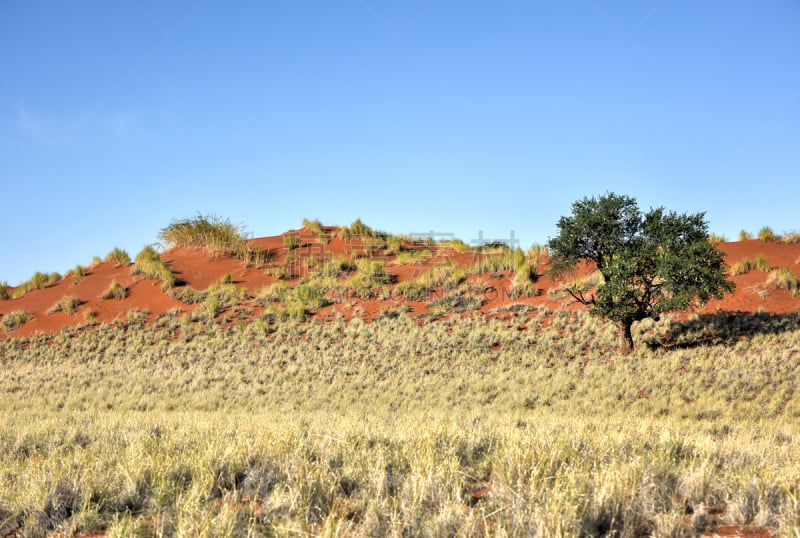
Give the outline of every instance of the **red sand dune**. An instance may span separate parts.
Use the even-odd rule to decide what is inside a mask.
[[[282,267],[289,252],[295,259],[291,276],[285,281],[291,285],[299,283],[316,266],[331,259],[369,256],[386,262],[385,269],[395,280],[389,287],[389,299],[332,298],[336,302],[314,314],[322,320],[337,312],[348,318],[358,313],[369,320],[384,310],[408,306],[413,317],[429,313],[425,301],[403,301],[403,297],[391,290],[399,283],[412,280],[438,264],[447,263],[468,266],[480,260],[485,254],[463,253],[434,244],[412,243],[405,246],[413,250],[430,249],[432,257],[400,265],[395,255],[380,251],[368,254],[361,240],[335,237],[336,228],[327,227],[329,242],[320,241],[316,233],[303,228],[286,232],[300,236],[302,245],[291,251],[284,247],[284,235],[249,240],[252,245],[270,251],[272,255],[267,268],[248,265],[231,257],[213,254],[202,248],[175,247],[164,251],[161,256],[179,280],[199,291],[229,274],[236,285],[247,288],[253,297],[263,287],[277,281],[268,267]],[[133,309],[148,313],[150,319],[174,309],[189,312],[198,306],[184,304],[162,291],[160,282],[131,274],[131,267],[116,267],[106,262],[90,267],[83,277],[70,276],[47,288],[30,292],[19,298],[0,301],[0,316],[19,309],[29,312],[32,317],[21,328],[10,332],[0,330],[0,338],[30,335],[39,332],[55,332],[66,326],[78,326],[86,323],[87,312],[92,312],[97,323],[126,318]],[[709,302],[699,313],[712,313],[720,311],[751,313],[762,311],[777,314],[790,313],[800,309],[800,298],[767,283],[768,272],[754,270],[730,278],[736,285],[736,291],[721,300]],[[509,295],[513,275],[508,271],[469,277],[475,289],[481,289],[484,302],[479,311],[486,314],[511,304],[545,305],[551,309],[583,308],[566,298],[555,298],[547,291],[558,284],[543,274],[535,284],[541,292],[535,298],[513,299]],[[763,255],[771,267],[788,266],[796,275],[800,275],[800,244],[747,240],[718,244],[731,265],[746,258],[752,261]],[[48,313],[60,299],[71,294],[78,296],[83,303],[75,314]],[[130,290],[126,299],[102,299],[101,295],[115,279]],[[249,299],[244,301],[255,317],[263,310]],[[545,259],[538,269],[541,274],[547,269]],[[582,275],[589,272],[585,266]]]

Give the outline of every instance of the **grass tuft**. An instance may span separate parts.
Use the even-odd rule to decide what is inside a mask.
[[[162,281],[162,291],[168,291],[174,288],[177,283],[176,278],[168,266],[161,258],[159,253],[152,246],[148,245],[137,255],[131,273],[133,275],[141,275],[145,277]]]
[[[10,332],[19,328],[25,324],[31,317],[30,313],[23,310],[15,310],[2,317],[2,324],[5,331]]]
[[[12,298],[19,298],[32,291],[39,290],[57,284],[62,278],[59,273],[55,272],[47,274],[47,273],[36,272],[29,280],[22,283],[13,290]]]
[[[70,315],[74,315],[83,302],[76,294],[70,294],[63,297],[51,307],[48,311],[50,314],[62,311]]]
[[[116,267],[122,267],[127,266],[131,264],[131,260],[129,255],[126,251],[119,248],[115,247],[112,251],[108,253],[104,259],[105,262],[113,264]]]
[[[774,284],[779,289],[785,290],[792,294],[792,296],[796,297],[800,296],[800,281],[790,268],[784,266],[774,269],[769,273],[767,281],[768,284]]]
[[[769,225],[761,228],[758,232],[758,238],[763,241],[768,242],[775,241],[779,239]]]
[[[101,298],[105,300],[113,299],[122,300],[126,298],[128,293],[128,289],[116,280],[116,279],[115,278],[101,295]]]

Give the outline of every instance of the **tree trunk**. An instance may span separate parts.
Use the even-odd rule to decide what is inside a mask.
[[[631,353],[634,348],[634,344],[631,330],[632,322],[628,321],[621,321],[617,323],[620,335],[622,342],[621,352],[626,355]]]

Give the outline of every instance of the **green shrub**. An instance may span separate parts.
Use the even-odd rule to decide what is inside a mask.
[[[74,315],[83,302],[80,298],[73,294],[71,294],[63,297],[49,309],[50,314],[62,311],[70,315]]]
[[[101,298],[105,300],[112,299],[116,299],[121,300],[126,297],[128,292],[127,288],[114,279],[106,290],[101,294]]]
[[[790,268],[784,266],[775,269],[770,272],[767,280],[768,284],[774,284],[777,288],[785,290],[792,294],[795,297],[800,296],[800,282],[797,277]]]
[[[162,290],[167,291],[175,287],[177,283],[174,275],[165,262],[160,257],[160,255],[153,246],[147,245],[137,256],[130,274],[137,275],[141,275],[147,278],[154,279],[162,281]]]
[[[284,235],[283,240],[284,246],[286,249],[293,250],[301,246],[302,244],[302,240],[300,236],[296,234],[291,233]]]
[[[460,253],[466,253],[476,250],[462,240],[458,239],[451,239],[437,243],[440,250],[454,250]]]
[[[401,282],[393,289],[392,296],[397,299],[408,301],[426,301],[430,292],[430,288],[426,283],[422,282],[418,279],[411,281]]]
[[[62,278],[60,274],[56,272],[45,274],[47,273],[36,272],[28,281],[24,282],[15,288],[12,295],[13,298],[18,298],[32,291],[43,289],[59,282]]]
[[[23,310],[15,310],[4,316],[3,315],[2,322],[3,328],[8,332],[14,331],[25,324],[31,317],[30,313]]]
[[[402,237],[395,235],[390,235],[386,241],[386,248],[388,252],[395,255],[400,253],[405,249],[405,245]]]
[[[209,286],[205,291],[201,292],[202,302],[200,306],[192,313],[194,319],[208,321],[214,318],[221,313],[249,297],[247,289],[241,288],[230,282],[226,283],[223,278],[220,282],[215,283]]]
[[[87,268],[82,265],[76,265],[74,269],[69,270],[65,275],[67,277],[72,276],[79,277],[84,277],[87,273]]]
[[[738,238],[739,241],[749,240],[753,238],[752,234],[746,230],[742,229],[739,233]]]
[[[269,303],[276,302],[285,302],[292,293],[293,289],[290,285],[283,282],[277,282],[264,287],[257,293],[256,302],[266,307]]]
[[[773,231],[769,226],[765,226],[759,230],[758,234],[758,238],[765,242],[774,241],[778,239],[778,238]]]
[[[127,266],[131,264],[131,260],[129,254],[124,250],[115,247],[112,251],[107,254],[104,260],[107,263],[113,264],[117,267]]]
[[[421,264],[433,257],[433,252],[429,249],[425,249],[421,250],[405,250],[397,254],[396,261],[399,265],[416,264]]]
[[[199,215],[193,218],[175,220],[159,232],[159,239],[163,241],[169,246],[200,247],[204,248],[215,254],[232,256],[246,263],[262,264],[268,256],[266,252],[256,249],[247,243],[247,237],[243,226],[233,224],[230,220],[211,215]]]
[[[321,222],[317,219],[311,220],[304,218],[302,222],[302,226],[312,232],[316,233],[318,241],[322,243],[327,243],[329,240],[328,236]]]
[[[363,223],[360,219],[356,219],[350,226],[341,227],[338,232],[338,236],[343,239],[371,237],[377,237],[385,240],[388,236],[388,233],[377,231]]]

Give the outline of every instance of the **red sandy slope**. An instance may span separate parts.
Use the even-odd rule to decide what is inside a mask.
[[[48,288],[31,292],[19,298],[0,301],[0,316],[21,309],[31,314],[30,320],[18,329],[10,332],[0,330],[0,338],[31,335],[37,332],[55,332],[66,326],[78,326],[86,323],[87,313],[91,312],[97,323],[126,318],[132,310],[146,312],[150,320],[173,309],[188,312],[198,306],[181,303],[161,290],[161,282],[132,275],[130,266],[122,267],[102,263],[91,267],[83,277],[71,276]],[[396,256],[384,250],[368,253],[360,239],[345,240],[335,236],[336,229],[328,227],[326,231],[331,239],[321,242],[315,232],[303,229],[286,232],[301,236],[302,245],[291,251],[295,259],[287,283],[294,286],[323,262],[336,258],[351,259],[366,256],[385,261],[385,269],[396,280],[390,287],[389,299],[332,296],[333,303],[314,314],[323,319],[336,312],[348,317],[360,314],[369,320],[383,310],[407,306],[412,316],[425,315],[429,311],[425,301],[404,301],[402,295],[391,292],[391,287],[418,277],[437,265],[447,263],[469,266],[489,254],[465,253],[422,242],[405,244],[411,250],[430,250],[431,257],[400,265]],[[283,235],[250,240],[253,245],[270,251],[273,256],[266,268],[249,265],[230,257],[213,254],[201,248],[172,248],[162,253],[162,257],[179,280],[199,291],[229,274],[236,285],[247,288],[253,297],[263,287],[276,281],[268,267],[282,267],[290,250],[284,247]],[[736,285],[736,291],[722,300],[709,302],[699,313],[711,313],[721,311],[750,313],[761,311],[778,314],[800,310],[800,298],[767,283],[768,272],[753,270],[730,278]],[[543,276],[535,283],[540,293],[532,298],[512,299],[509,294],[512,276],[509,271],[491,274],[486,273],[468,278],[475,289],[480,289],[484,303],[478,311],[486,314],[512,304],[545,305],[551,309],[579,308],[569,300],[547,292],[558,284]],[[789,267],[796,275],[800,275],[800,244],[748,240],[718,245],[731,265],[746,258],[752,261],[763,255],[771,267]],[[83,303],[75,314],[49,313],[55,303],[69,294],[77,295]],[[101,295],[114,279],[130,289],[124,300],[102,299]],[[256,317],[263,309],[248,298],[243,303]],[[545,259],[537,269],[542,273],[548,267]],[[438,293],[435,289],[431,298],[435,299]],[[587,275],[588,267],[580,272]]]

